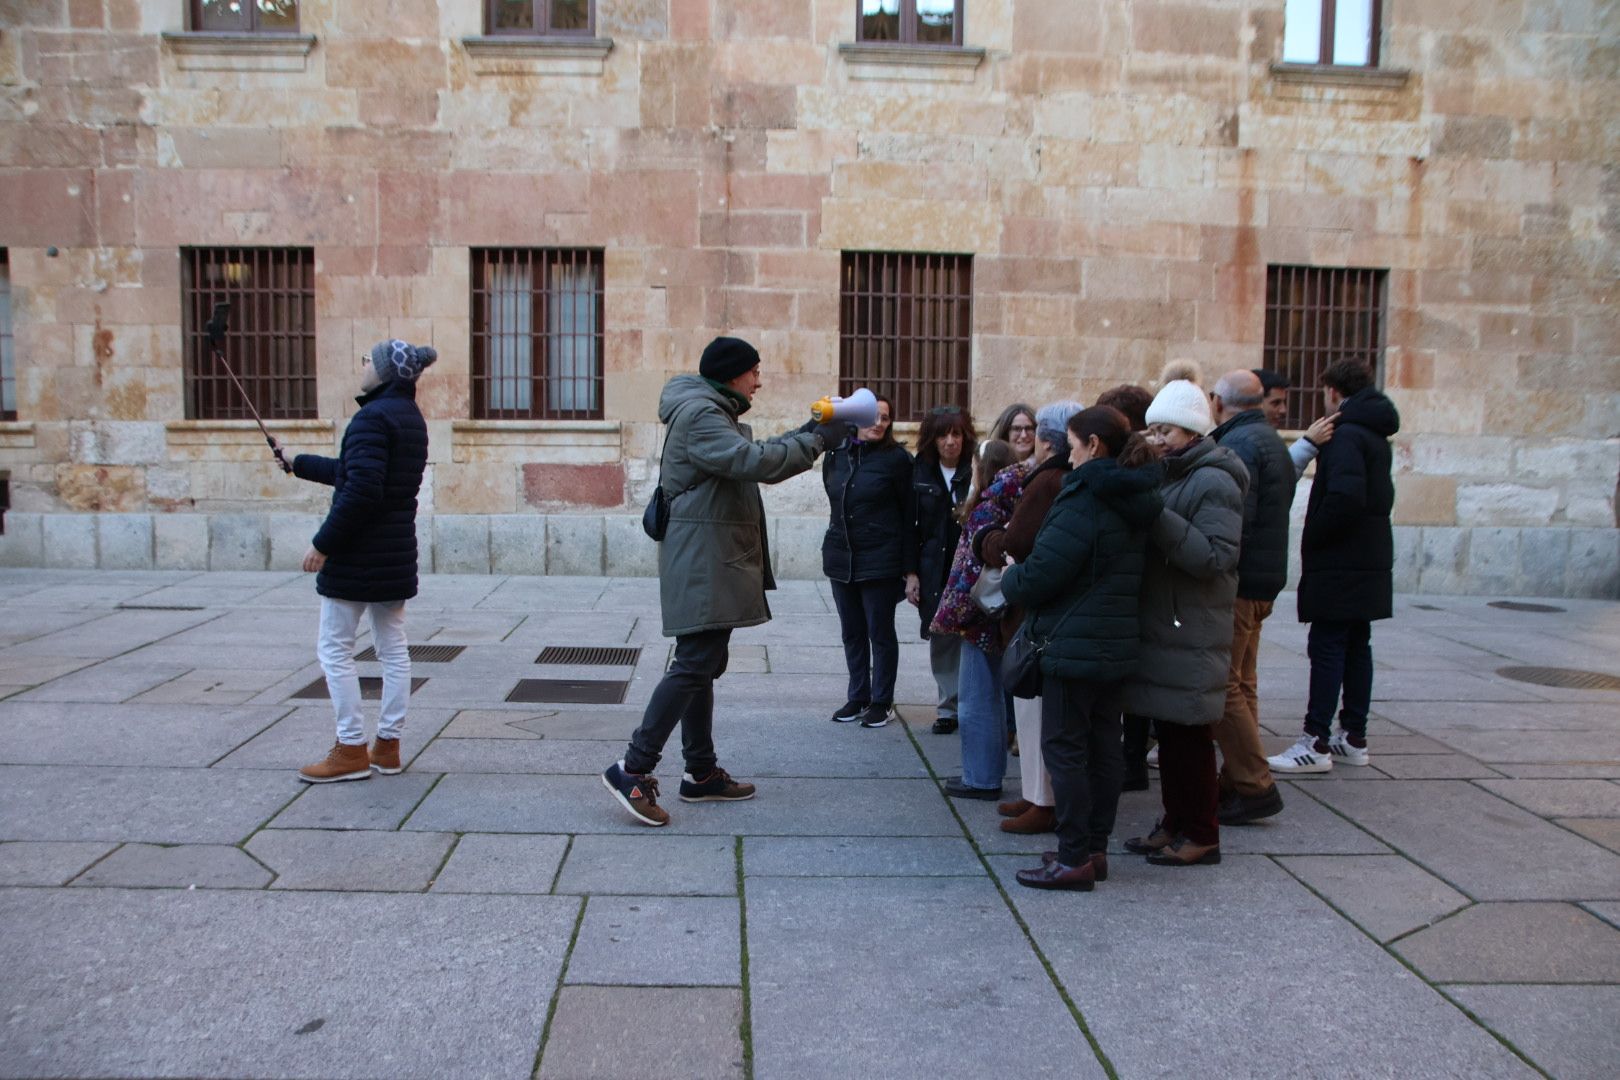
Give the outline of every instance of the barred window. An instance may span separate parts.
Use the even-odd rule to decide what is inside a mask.
[[[486,33],[493,35],[502,34],[525,36],[566,35],[593,36],[595,26],[595,0],[486,0]]]
[[[857,39],[866,42],[888,42],[905,45],[958,46],[962,44],[963,0],[857,0]]]
[[[499,248],[472,251],[471,377],[473,418],[485,419],[600,419],[602,414],[604,316],[603,311],[603,250]]]
[[[1321,375],[1331,363],[1341,359],[1359,359],[1375,373],[1381,373],[1384,345],[1387,270],[1378,269],[1342,269],[1274,265],[1267,268],[1267,301],[1263,366],[1290,379],[1285,429],[1303,429],[1324,413]]]
[[[298,0],[190,0],[191,29],[195,31],[265,33],[296,33],[299,28]]]
[[[252,419],[243,390],[264,419],[300,419],[317,417],[314,255],[311,248],[182,248],[182,297],[185,362],[185,401],[187,419]],[[205,328],[215,303],[231,303],[223,351],[225,360],[243,385],[240,391],[212,352]]]
[[[840,392],[846,394],[863,385],[893,400],[895,421],[919,421],[931,408],[942,405],[970,406],[971,370],[972,255],[846,252],[842,255],[840,321]]]
[[[1286,62],[1307,64],[1378,67],[1382,0],[1286,0],[1283,58]]]
[[[8,250],[0,247],[0,420],[17,420],[16,394]]]

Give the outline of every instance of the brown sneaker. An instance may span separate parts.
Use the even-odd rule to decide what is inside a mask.
[[[997,811],[1000,816],[1010,818],[1017,817],[1028,811],[1034,804],[1023,798],[1014,800],[1004,801],[997,804]]]
[[[1180,837],[1162,849],[1147,856],[1147,862],[1157,865],[1174,866],[1212,865],[1221,863],[1221,853],[1218,843],[1207,845],[1198,844],[1185,837]]]
[[[370,767],[385,775],[395,775],[402,771],[400,760],[400,739],[386,739],[379,737],[372,744],[369,755]]]
[[[670,819],[669,814],[657,805],[658,783],[654,776],[631,773],[625,770],[621,762],[616,762],[601,774],[603,783],[618,802],[640,822],[649,826],[658,827],[666,825]]]
[[[324,760],[305,766],[298,771],[298,779],[311,783],[323,783],[340,781],[368,779],[371,775],[371,762],[365,744],[349,745],[337,742]]]
[[[1165,829],[1162,820],[1156,822],[1151,833],[1146,836],[1126,839],[1122,844],[1128,852],[1144,855],[1154,854],[1169,846],[1176,838]]]
[[[1053,832],[1056,827],[1055,808],[1035,805],[1031,805],[1028,810],[1016,817],[1006,819],[1000,822],[1001,831],[1014,834],[1030,835]]]
[[[716,768],[700,778],[685,772],[679,790],[679,797],[685,802],[730,801],[741,801],[751,799],[757,794],[755,785],[734,780],[724,769]]]

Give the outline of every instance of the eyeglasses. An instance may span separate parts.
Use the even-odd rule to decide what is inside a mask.
[[[1035,425],[1018,424],[1010,425],[1009,432],[1015,434],[1031,434],[1035,433],[1036,429]]]

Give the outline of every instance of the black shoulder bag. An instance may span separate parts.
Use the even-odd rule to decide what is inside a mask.
[[[1000,672],[1005,690],[1020,699],[1033,699],[1041,696],[1042,690],[1041,658],[1044,651],[1051,643],[1051,635],[1043,642],[1036,644],[1031,629],[1036,614],[1031,611],[1009,643],[1000,660]],[[1092,582],[1053,625],[1054,633],[1082,603],[1096,585],[1096,557],[1094,536],[1092,558]]]
[[[663,470],[664,456],[667,452],[668,437],[666,432],[665,442],[660,454],[659,477],[657,486],[643,513],[642,524],[643,530],[652,540],[660,542],[664,540],[668,528],[670,509],[673,499],[692,491],[703,482],[704,477],[672,498],[666,495],[663,488]],[[672,414],[670,428],[675,417]]]

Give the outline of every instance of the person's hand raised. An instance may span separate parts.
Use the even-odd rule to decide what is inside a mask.
[[[1332,439],[1336,425],[1340,417],[1340,413],[1336,412],[1318,419],[1307,428],[1303,436],[1307,441],[1317,446],[1321,446]]]

